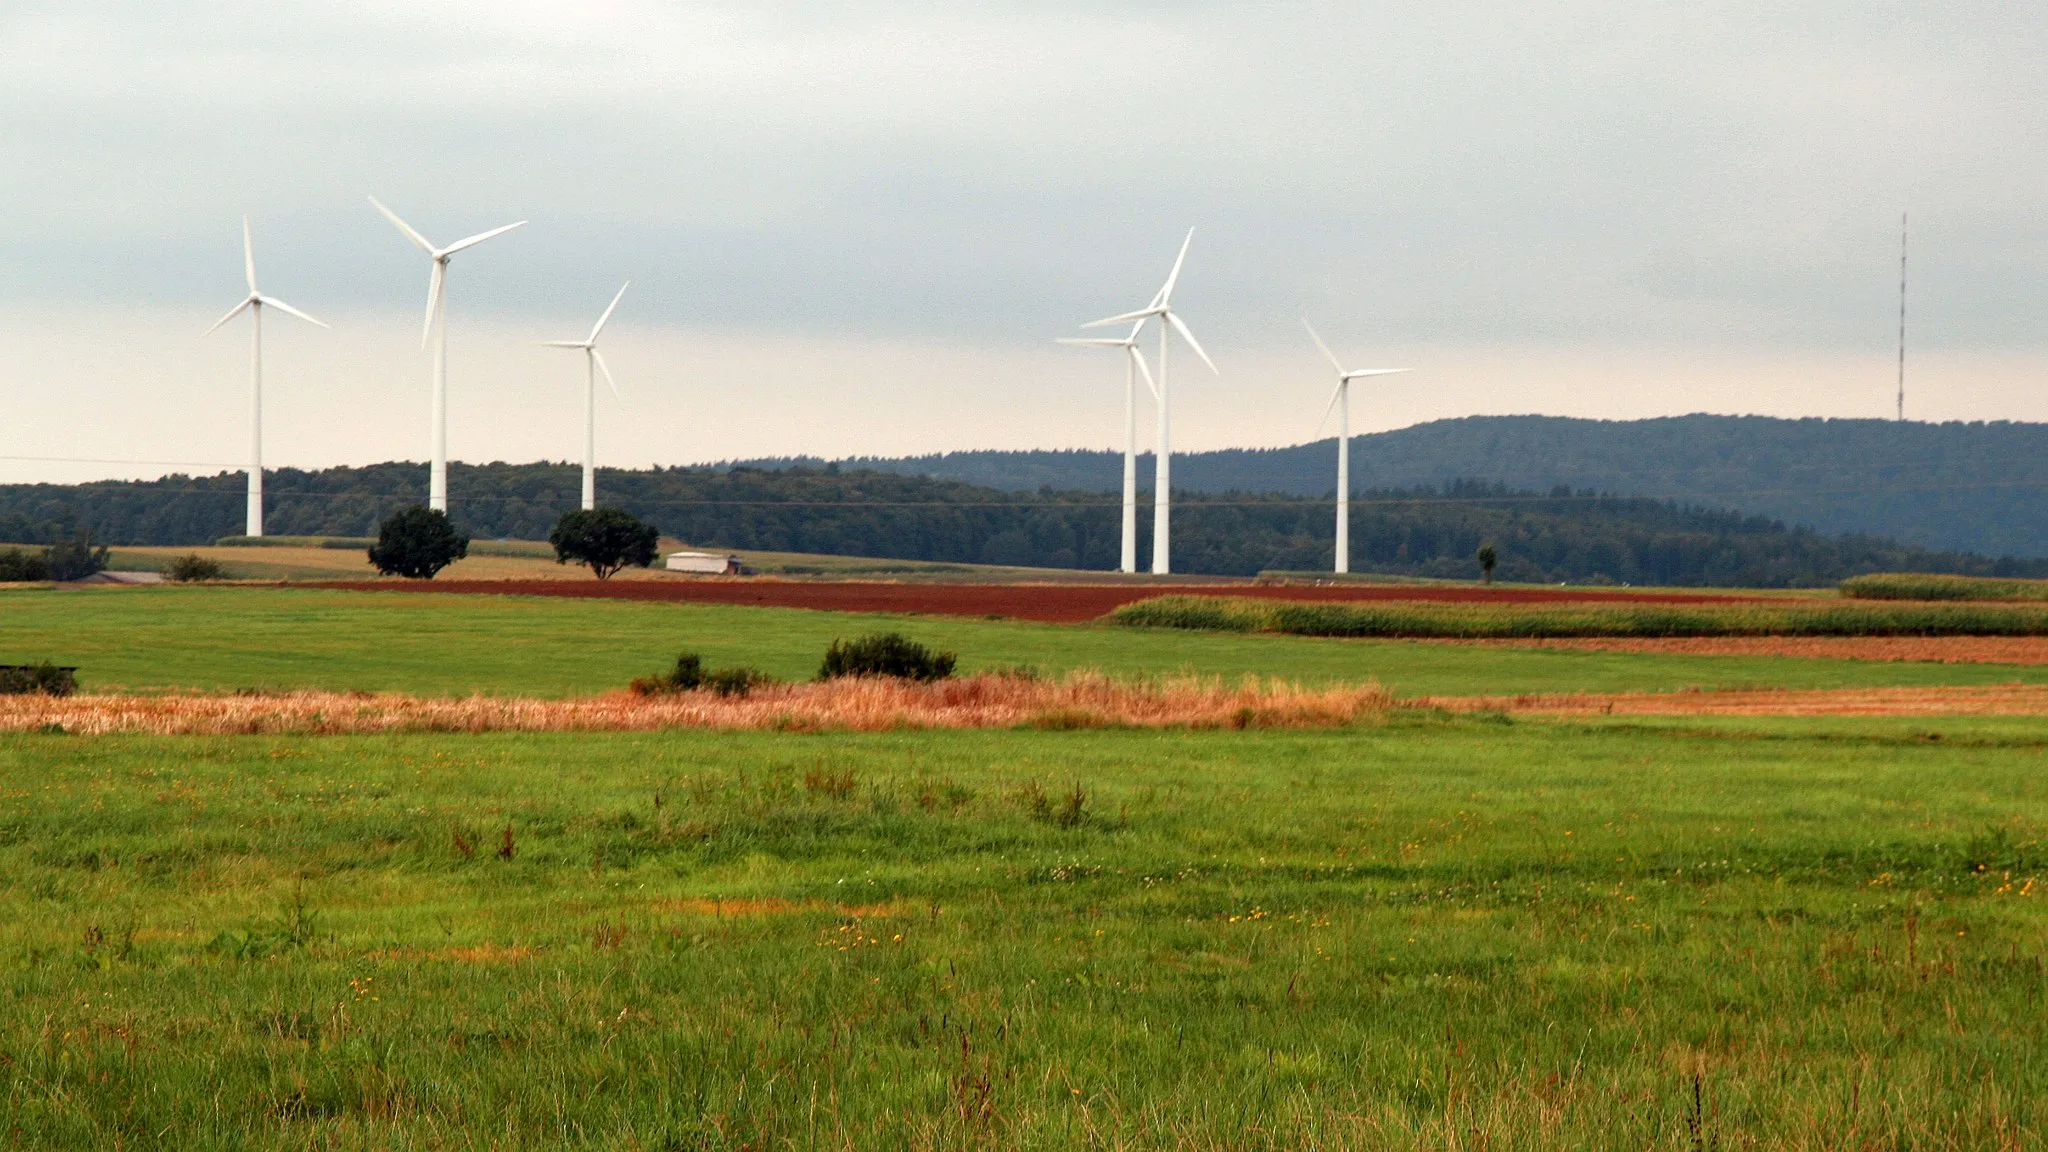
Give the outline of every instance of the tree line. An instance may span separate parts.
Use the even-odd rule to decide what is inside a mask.
[[[1536,492],[1461,480],[1446,485],[1370,490],[1353,497],[1353,570],[1428,577],[1477,577],[1479,548],[1492,545],[1503,581],[1768,586],[1820,585],[1870,571],[1917,571],[2006,576],[2048,575],[2048,561],[2002,559],[1918,548],[1875,536],[1829,536],[1764,517],[1565,487]],[[1113,494],[1070,490],[1006,491],[958,481],[826,467],[600,469],[601,500],[698,547],[1111,570],[1118,560],[1120,512]],[[45,543],[86,532],[103,544],[195,545],[239,532],[245,479],[237,472],[207,477],[173,476],[151,481],[0,486],[0,542]],[[1330,500],[1269,493],[1227,492],[1179,496],[1174,511],[1176,570],[1223,575],[1329,569],[1334,526]],[[425,466],[389,463],[357,468],[274,471],[266,482],[266,524],[277,535],[373,536],[384,517],[423,500]],[[477,538],[544,539],[579,501],[579,470],[569,463],[450,465],[451,508],[462,531]]]

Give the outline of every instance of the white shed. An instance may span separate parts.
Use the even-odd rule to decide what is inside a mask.
[[[693,551],[681,551],[667,554],[665,566],[667,570],[696,573],[736,575],[742,573],[742,559],[735,555]]]

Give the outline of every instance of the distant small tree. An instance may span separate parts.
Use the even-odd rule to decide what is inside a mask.
[[[10,548],[0,552],[0,582],[17,582],[44,581],[51,578],[45,550],[30,551],[19,548]]]
[[[163,571],[166,577],[175,582],[189,582],[219,580],[225,578],[225,570],[219,562],[202,556],[195,552],[176,557],[166,564]]]
[[[617,508],[598,508],[570,512],[561,517],[549,537],[559,563],[573,562],[589,567],[601,581],[627,566],[649,567],[658,555],[659,529]]]
[[[105,570],[109,561],[109,550],[106,546],[94,547],[88,533],[80,532],[69,540],[61,540],[49,546],[44,557],[50,579],[57,581],[77,581]]]
[[[1494,546],[1489,543],[1483,545],[1478,549],[1477,558],[1482,570],[1483,582],[1490,584],[1498,561],[1498,555]]]
[[[369,561],[383,574],[416,579],[432,579],[442,568],[466,556],[469,538],[457,531],[446,513],[414,504],[384,519],[378,526],[378,541],[368,552]]]

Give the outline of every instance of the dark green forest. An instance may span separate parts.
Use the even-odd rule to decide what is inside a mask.
[[[1489,542],[1501,553],[1497,578],[1513,581],[1609,581],[1642,584],[1780,586],[1819,585],[1871,571],[1919,571],[2011,576],[2048,575],[2048,561],[2004,560],[1923,549],[1869,536],[1829,536],[1760,517],[1561,487],[1542,493],[1513,490],[1498,483],[1464,482],[1363,492],[1353,504],[1353,569],[1394,575],[1476,577],[1475,551]],[[954,481],[829,466],[821,468],[600,470],[600,497],[697,546],[991,564],[1112,569],[1117,559],[1119,514],[1113,495],[1075,490],[1006,491]],[[244,481],[239,473],[138,482],[0,486],[0,540],[36,544],[82,528],[107,544],[195,545],[240,532]],[[1174,517],[1177,571],[1225,575],[1329,569],[1334,525],[1329,499],[1272,494],[1188,492],[1179,496]],[[279,469],[267,478],[267,528],[275,535],[372,535],[380,517],[424,498],[425,466],[390,463],[319,471]],[[450,467],[451,510],[458,525],[478,538],[545,539],[560,515],[576,506],[580,471],[570,464],[498,464]]]
[[[1490,416],[1443,420],[1353,438],[1352,468],[1355,490],[1437,487],[1475,478],[1542,493],[1559,485],[1753,513],[1831,533],[1869,533],[1937,549],[2048,558],[2048,425],[2016,422],[1947,422],[1690,415],[1628,422],[1537,416]],[[975,451],[916,457],[842,460],[839,465],[964,481],[996,488],[1115,491],[1120,483],[1120,455],[1104,451]],[[1333,438],[1290,447],[1179,453],[1174,460],[1175,488],[1208,493],[1248,491],[1317,496],[1332,492],[1336,452]],[[822,466],[822,460],[753,461],[751,466]],[[1141,485],[1150,481],[1150,457],[1140,467]]]

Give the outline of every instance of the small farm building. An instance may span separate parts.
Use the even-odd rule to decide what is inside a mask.
[[[742,558],[734,555],[692,551],[681,551],[667,554],[665,566],[667,570],[697,573],[738,575],[743,572]]]

